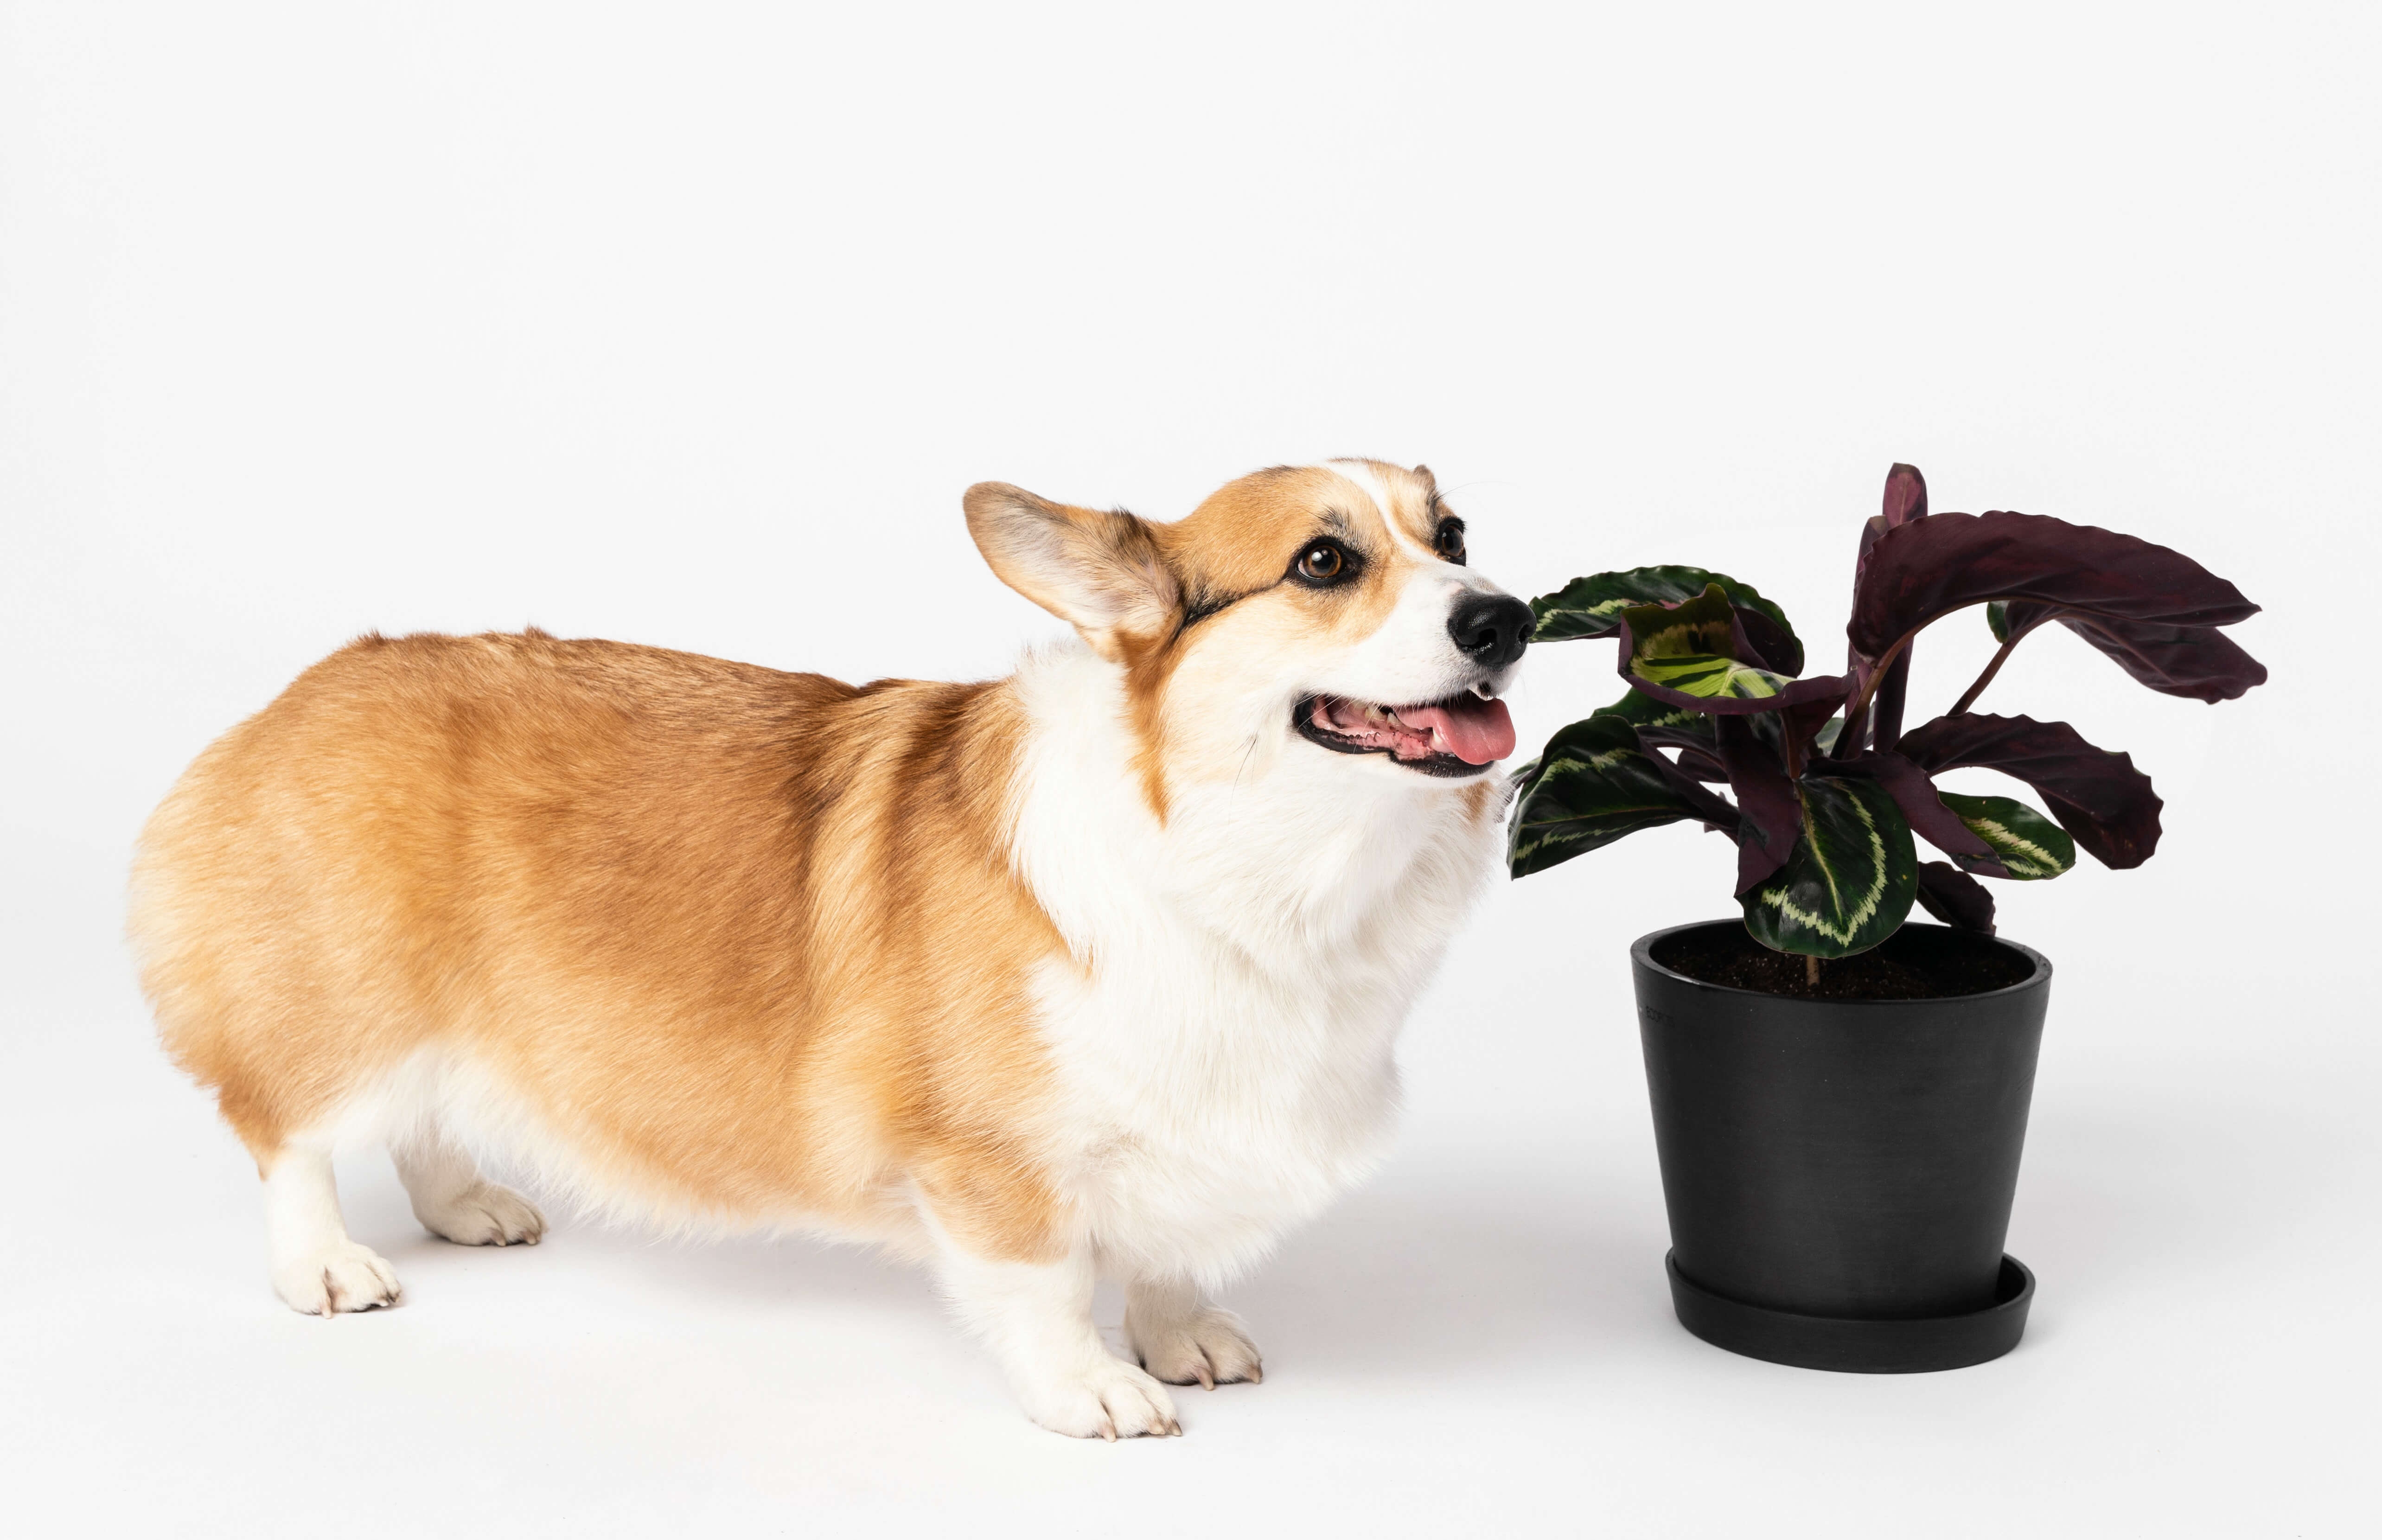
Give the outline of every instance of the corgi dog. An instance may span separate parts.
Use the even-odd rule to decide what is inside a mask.
[[[1503,701],[1532,629],[1531,610],[1467,565],[1464,528],[1425,467],[1342,460],[1241,477],[1171,524],[1056,503],[997,482],[965,493],[967,528],[995,574],[1074,629],[994,683],[841,682],[639,646],[523,634],[365,636],[323,660],[201,755],[148,821],[134,861],[129,932],[166,1051],[215,1098],[262,1176],[273,1286],[291,1308],[325,1316],[396,1303],[398,1277],[343,1226],[334,1155],[385,1143],[424,1226],[459,1244],[535,1243],[546,1222],[528,1200],[482,1175],[483,1158],[510,1160],[596,1209],[671,1225],[804,1228],[889,1246],[927,1263],[1038,1423],[1067,1435],[1112,1438],[1182,1431],[1166,1386],[1259,1380],[1261,1361],[1241,1321],[1209,1295],[1381,1159],[1399,1096],[1394,1040],[1462,916],[1497,867],[1513,727]],[[1105,1347],[1089,1308],[1100,1272],[1123,1284],[1129,1362]]]

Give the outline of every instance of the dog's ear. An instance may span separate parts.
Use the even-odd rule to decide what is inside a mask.
[[[970,533],[994,573],[1019,593],[1073,624],[1095,650],[1113,662],[1126,662],[1128,639],[1153,637],[1171,624],[1180,606],[1180,585],[1166,564],[1150,524],[1125,511],[1106,512],[1055,503],[1006,483],[986,482],[970,487],[963,499]]]

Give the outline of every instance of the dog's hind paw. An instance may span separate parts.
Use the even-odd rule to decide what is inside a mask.
[[[1211,1390],[1219,1384],[1262,1382],[1261,1356],[1239,1318],[1228,1310],[1203,1304],[1185,1316],[1151,1323],[1136,1320],[1129,1309],[1125,1324],[1128,1342],[1148,1372],[1161,1382],[1176,1385],[1198,1384]]]
[[[427,1229],[455,1244],[503,1246],[538,1243],[546,1224],[541,1213],[523,1197],[502,1186],[482,1180],[454,1198],[432,1207],[417,1201],[416,1213]]]

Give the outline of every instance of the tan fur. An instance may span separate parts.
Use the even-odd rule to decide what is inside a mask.
[[[1232,610],[1238,630],[1264,630],[1266,646],[1289,647],[1333,634],[1360,636],[1381,623],[1418,559],[1394,537],[1369,494],[1327,466],[1270,468],[1240,478],[1213,493],[1182,521],[1165,524],[1048,501],[1004,484],[978,484],[966,496],[971,528],[993,570],[1025,596],[1072,621],[1104,656],[1124,666],[1145,797],[1161,821],[1168,808],[1168,763],[1180,757],[1167,727],[1169,687],[1186,657],[1212,633],[1199,629],[1208,617]],[[1435,480],[1428,469],[1362,460],[1390,496],[1389,515],[1407,539],[1429,550],[1441,510]],[[1318,592],[1286,582],[1284,573],[1300,550],[1320,534],[1341,536],[1367,561],[1360,582]],[[1045,567],[1058,548],[1096,545],[1110,551],[1111,582],[1076,598],[1061,594]],[[1040,513],[1048,551],[1017,540],[996,513],[1023,504]]]
[[[497,1072],[595,1170],[661,1207],[743,1221],[803,1212],[866,1234],[902,1228],[904,1179],[919,1184],[948,1229],[988,1256],[1040,1257],[1056,1245],[1062,1221],[1021,1139],[1046,1086],[1025,1016],[1026,971],[1057,940],[1003,860],[1003,820],[1022,721],[1005,686],[884,682],[865,688],[661,650],[530,635],[367,637],[323,661],[203,756],[155,814],[141,844],[132,928],[165,1041],[179,1065],[218,1093],[223,1113],[263,1165],[289,1136],[423,1048],[452,1047]]]
[[[1071,1220],[1038,1157],[1054,1088],[1031,1016],[1035,970],[1069,961],[1059,934],[1013,872],[1009,843],[1025,719],[1013,685],[881,682],[863,687],[665,650],[525,635],[366,637],[324,660],[199,758],[149,822],[136,860],[131,932],[167,1050],[205,1087],[264,1169],[287,1142],[423,1055],[447,1055],[488,1074],[609,1193],[633,1193],[657,1211],[758,1223],[801,1215],[890,1239],[914,1231],[917,1196],[965,1250],[989,1258],[1039,1260],[1064,1249]],[[1329,468],[1245,476],[1171,526],[1059,505],[994,483],[970,489],[969,522],[994,569],[1123,665],[1148,805],[1163,819],[1172,782],[1231,774],[1234,755],[1181,727],[1230,677],[1234,655],[1377,627],[1415,563],[1362,490]],[[1368,462],[1405,536],[1428,548],[1440,505],[1428,473]],[[1365,556],[1363,580],[1324,592],[1284,581],[1293,558],[1326,532]],[[1105,552],[1099,581],[1069,586],[1053,574]],[[1486,782],[1465,792],[1475,818],[1493,816]]]

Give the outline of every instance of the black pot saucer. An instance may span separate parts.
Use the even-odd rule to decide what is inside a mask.
[[[1752,1305],[1709,1291],[1685,1276],[1668,1252],[1665,1261],[1676,1317],[1690,1333],[1713,1345],[1745,1356],[1792,1366],[1850,1373],[1886,1374],[1935,1372],[1975,1365],[2004,1355],[2020,1342],[2035,1289],[2032,1273],[2014,1258],[2004,1254],[1993,1304],[1957,1315],[1915,1319],[1847,1319],[1805,1315]]]

